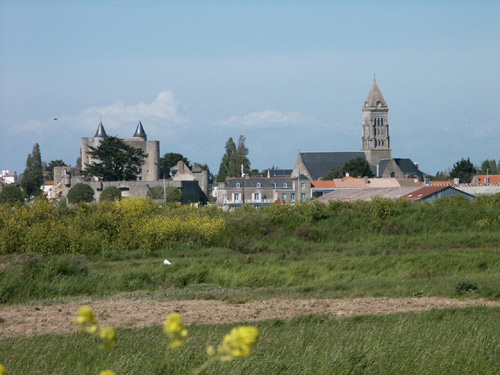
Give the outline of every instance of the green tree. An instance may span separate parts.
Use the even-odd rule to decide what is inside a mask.
[[[131,181],[136,180],[142,166],[147,155],[141,149],[130,146],[126,144],[116,137],[107,137],[102,140],[101,144],[97,147],[89,146],[88,154],[96,161],[89,164],[86,163],[86,169],[82,172],[87,176],[94,176],[104,181],[121,181],[119,180]]]
[[[99,200],[102,201],[110,201],[121,200],[121,198],[122,198],[120,189],[114,186],[109,186],[104,189],[100,195]]]
[[[370,168],[368,161],[364,157],[360,157],[349,160],[345,163],[343,168],[345,173],[349,173],[350,176],[357,177],[370,177],[368,178],[374,177],[374,175]]]
[[[24,196],[18,185],[12,184],[7,184],[9,185],[4,185],[3,189],[0,192],[0,203],[4,203],[13,204],[19,202],[23,203],[23,200]]]
[[[181,190],[175,187],[169,186],[164,188],[160,186],[157,186],[152,188],[148,191],[147,196],[153,199],[164,199],[165,196],[167,202],[183,202],[183,195]]]
[[[32,153],[28,155],[26,163],[26,168],[23,174],[23,178],[21,182],[21,186],[25,193],[28,197],[41,195],[42,193],[41,187],[43,183],[43,172],[41,156],[40,149],[38,143],[36,143],[33,148]]]
[[[219,170],[217,177],[217,182],[224,182],[228,176],[228,172],[230,163],[230,161],[232,154],[236,152],[236,145],[233,140],[231,136],[226,143],[225,149],[226,151],[222,158],[220,165]]]
[[[54,167],[61,166],[67,166],[67,165],[63,160],[57,159],[59,160],[52,160],[47,164],[44,167],[44,177],[45,181],[50,180],[54,180]]]
[[[491,160],[486,160],[481,164],[481,168],[480,170],[481,174],[498,174],[499,172],[497,164],[495,160],[493,159]]]
[[[338,178],[343,178],[344,176],[344,171],[343,167],[333,167],[324,177],[323,175],[323,180],[332,180]]]
[[[160,168],[162,172],[162,176],[166,178],[170,177],[170,169],[174,167],[178,164],[179,161],[183,161],[185,165],[189,168],[191,167],[190,162],[186,157],[179,153],[165,153],[160,159]]]
[[[68,202],[74,204],[72,203],[88,202],[92,202],[94,199],[94,191],[91,186],[83,183],[76,183],[69,191],[67,197]]]
[[[455,179],[453,178],[458,178],[461,183],[469,183],[477,172],[475,168],[469,158],[466,159],[462,158],[461,160],[455,163],[450,173],[450,178]]]
[[[374,177],[373,173],[370,168],[368,161],[363,157],[359,157],[347,161],[343,167],[335,167],[330,170],[323,178],[325,180],[331,180],[335,178],[343,178],[348,172],[351,177]]]
[[[250,171],[250,162],[247,156],[249,152],[248,148],[245,146],[245,142],[246,138],[242,135],[240,135],[236,149],[230,156],[229,161],[229,165],[228,169],[227,176],[232,177],[237,177],[241,176],[242,168],[243,165],[243,172],[247,175]]]

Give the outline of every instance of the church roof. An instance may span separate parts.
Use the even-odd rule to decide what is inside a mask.
[[[423,177],[423,174],[412,161],[411,159],[407,158],[395,158],[391,159],[382,159],[379,163],[379,173],[381,176],[389,164],[393,159],[398,166],[405,175],[413,175]]]
[[[374,81],[372,87],[365,102],[364,108],[365,107],[387,107],[387,104],[375,80]]]
[[[100,138],[104,138],[108,137],[103,126],[102,122],[100,122],[97,130],[94,136],[95,138],[100,137]]]
[[[361,152],[300,152],[302,162],[306,168],[310,175],[312,180],[317,180],[327,174],[333,167],[343,167],[347,161],[360,157],[366,160],[366,156],[364,152],[360,151]]]
[[[142,138],[145,140],[147,140],[147,136],[143,128],[141,121],[138,122],[137,128],[133,136],[135,138]]]

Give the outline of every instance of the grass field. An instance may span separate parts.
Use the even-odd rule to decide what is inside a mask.
[[[0,256],[0,303],[4,306],[11,304],[53,304],[92,297],[102,299],[119,296],[123,298],[169,300],[203,299],[222,300],[236,303],[273,298],[291,299],[370,297],[413,297],[484,298],[500,301],[500,199],[474,203],[445,200],[434,205],[387,202],[321,205],[278,206],[263,210],[245,209],[232,213],[207,212],[205,217],[225,218],[225,234],[210,247],[190,242],[189,232],[173,246],[158,250],[142,248],[137,250],[119,249],[119,242],[84,246],[82,252],[41,254],[15,251]],[[258,322],[261,338],[253,355],[245,360],[215,365],[210,373],[228,374],[496,374],[500,364],[500,308],[464,308],[460,309],[336,319],[318,316],[298,317],[289,322],[275,320]],[[188,345],[169,355],[165,361],[165,338],[159,327],[139,329],[118,329],[119,342],[111,355],[95,350],[95,342],[84,343],[78,335],[44,336],[0,339],[0,362],[7,366],[10,374],[96,374],[108,367],[120,374],[184,374],[204,361],[204,347],[218,343],[231,326],[224,325],[193,325],[189,327],[191,339]],[[112,242],[114,229],[103,214],[98,233],[94,219],[107,209],[103,206],[62,214],[72,228],[79,228],[72,215],[83,223],[84,241],[101,236]],[[153,215],[177,215],[176,211],[159,212],[149,207]],[[143,226],[147,224],[149,213],[142,213]],[[184,210],[178,214],[188,217],[192,211]],[[172,266],[163,265],[164,258],[172,261]],[[37,246],[44,242],[31,236]],[[0,324],[4,324],[0,309]]]
[[[335,319],[318,316],[302,316],[287,322],[280,320],[263,321],[256,325],[262,334],[251,357],[226,363],[215,363],[209,373],[218,374],[434,374],[497,374],[500,367],[500,308],[465,308],[416,313],[395,314],[386,316],[364,316],[342,319]],[[116,349],[109,353],[97,349],[97,344],[91,340],[82,340],[79,334],[5,339],[0,341],[0,357],[12,375],[49,374],[57,375],[70,374],[79,375],[98,374],[100,370],[110,368],[118,374],[189,374],[190,370],[201,365],[206,360],[205,349],[208,345],[217,345],[233,325],[188,325],[190,340],[186,345],[165,355],[166,338],[160,327],[137,329],[119,329]]]

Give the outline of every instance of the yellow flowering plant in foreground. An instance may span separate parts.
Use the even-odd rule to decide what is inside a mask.
[[[224,337],[221,345],[219,345],[216,352],[213,346],[209,346],[206,351],[209,357],[207,361],[201,366],[193,371],[193,374],[200,374],[208,369],[209,365],[215,361],[228,361],[238,358],[243,358],[248,357],[251,353],[253,345],[257,342],[260,333],[256,327],[248,326],[235,327],[227,334]],[[77,316],[73,320],[80,328],[84,332],[98,338],[101,342],[98,348],[105,349],[111,349],[115,346],[116,340],[116,331],[112,328],[104,328],[100,330],[95,316],[92,310],[89,306],[82,306],[79,311]],[[182,317],[177,313],[173,313],[168,315],[163,325],[163,329],[168,338],[167,349],[175,349],[181,347],[186,343],[188,336],[188,332],[183,323]],[[117,375],[113,370],[103,370],[98,375]],[[0,363],[0,375],[5,375],[5,369]]]
[[[1,364],[0,365],[0,375],[5,375],[6,373],[5,367]]]

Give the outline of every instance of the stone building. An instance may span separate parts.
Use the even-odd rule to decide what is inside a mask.
[[[121,139],[124,143],[135,148],[141,149],[147,156],[139,174],[137,179],[140,181],[154,181],[158,180],[160,176],[159,167],[159,141],[148,141],[142,124],[140,121],[132,138]],[[108,136],[101,121],[93,138],[91,137],[82,138],[81,157],[81,169],[85,170],[87,164],[94,162],[89,154],[89,145],[95,148]]]
[[[287,177],[252,177],[230,178],[225,182],[219,184],[217,191],[217,204],[223,206],[231,208],[235,208],[245,204],[256,206],[260,206],[273,204],[277,202],[284,203],[294,203],[300,201],[304,201],[311,198],[311,181],[307,176],[301,175],[295,178]]]
[[[313,180],[319,180],[333,168],[338,167],[343,167],[347,161],[360,157],[367,160],[373,173],[377,177],[385,177],[406,178],[413,177],[423,179],[423,174],[409,158],[393,158],[390,140],[388,114],[389,108],[375,79],[362,108],[363,123],[362,128],[361,151],[335,152],[299,152],[291,177],[303,174]]]

